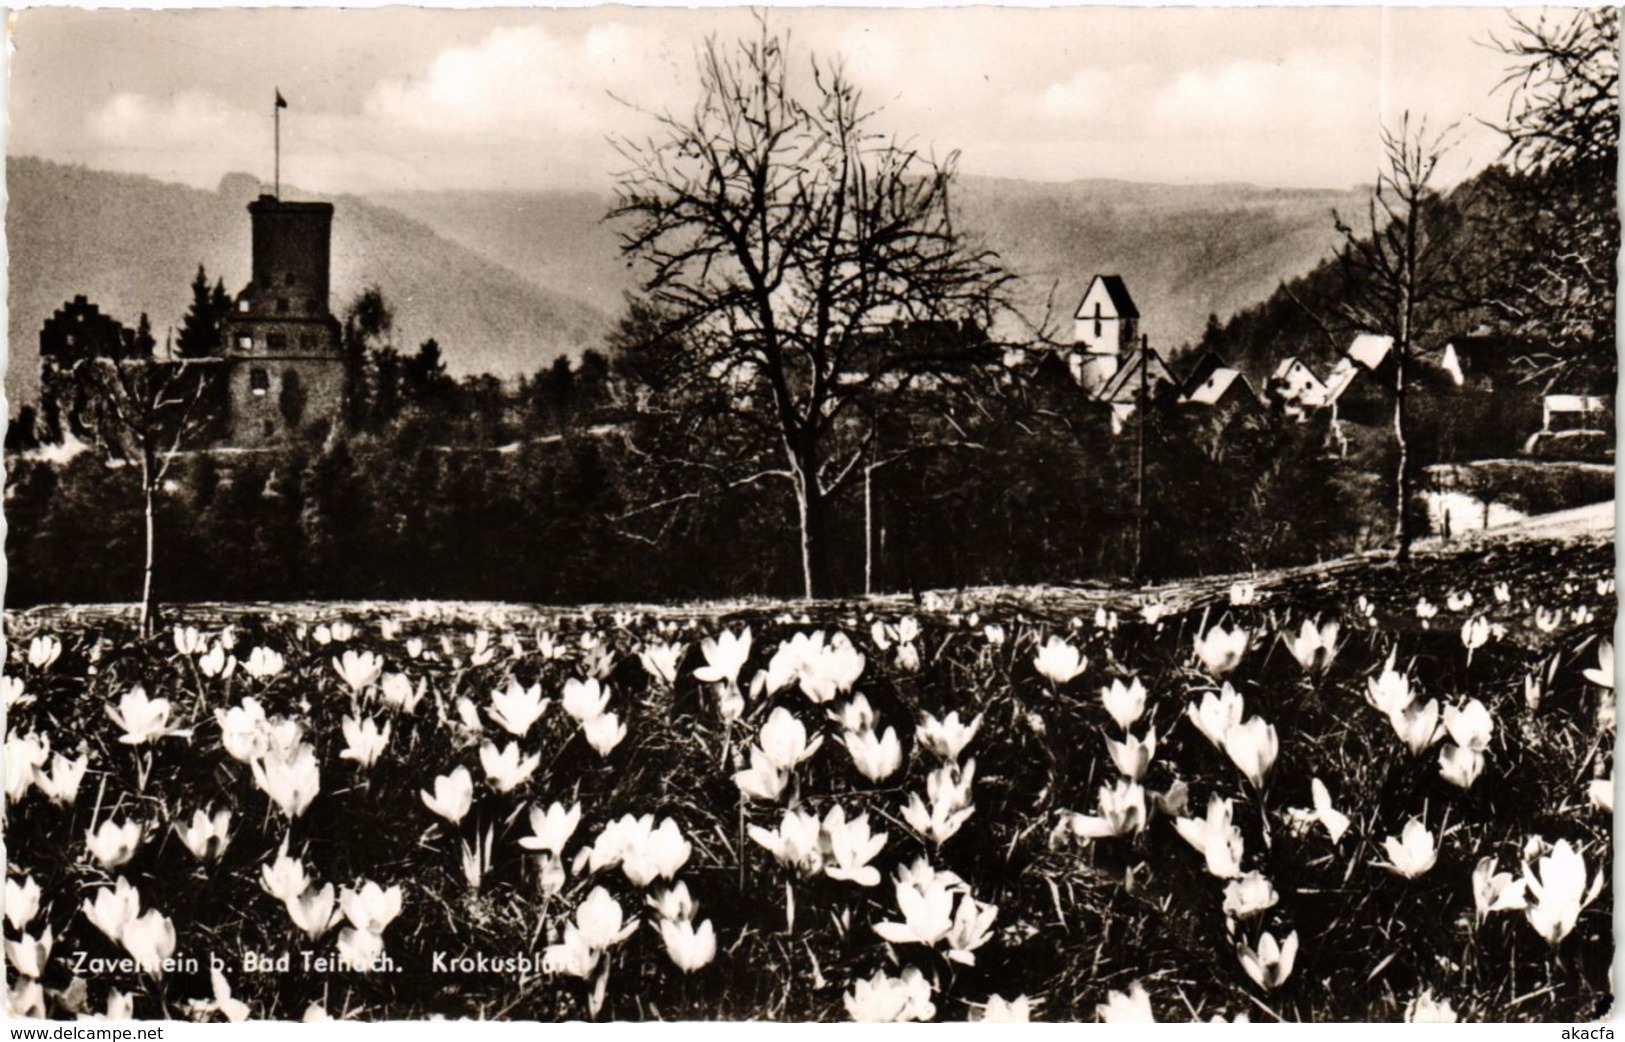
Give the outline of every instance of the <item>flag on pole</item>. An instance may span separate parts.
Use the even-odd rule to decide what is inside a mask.
[[[281,94],[279,89],[277,89],[275,95],[275,108],[280,109],[287,108],[288,104]]]

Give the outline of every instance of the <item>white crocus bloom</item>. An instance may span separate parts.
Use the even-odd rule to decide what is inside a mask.
[[[627,727],[619,721],[617,714],[613,712],[607,712],[582,722],[582,731],[587,741],[601,757],[608,757],[627,735]]]
[[[952,711],[942,721],[929,713],[925,713],[915,735],[922,746],[943,761],[956,761],[976,735],[984,718],[980,714],[967,724],[962,724],[958,711]]]
[[[1077,648],[1058,635],[1052,635],[1035,656],[1034,665],[1037,671],[1057,686],[1063,686],[1087,670],[1088,661]]]
[[[149,699],[142,685],[137,684],[122,697],[117,707],[107,706],[107,715],[124,732],[119,739],[122,744],[139,745],[153,741],[165,735],[171,710],[170,702],[163,698]]]
[[[1233,826],[1233,806],[1231,801],[1215,795],[1210,798],[1205,819],[1182,817],[1175,820],[1176,830],[1196,851],[1204,856],[1209,873],[1221,879],[1232,879],[1241,876],[1241,861],[1244,854],[1244,842],[1240,830]]]
[[[1337,643],[1340,627],[1335,619],[1319,627],[1305,618],[1296,637],[1283,633],[1283,639],[1293,657],[1307,673],[1323,673],[1331,664],[1337,653]]]
[[[1080,839],[1095,839],[1124,835],[1144,830],[1147,816],[1144,790],[1138,783],[1128,780],[1121,780],[1111,786],[1102,786],[1099,792],[1097,817],[1073,813],[1068,820],[1071,830]]]
[[[822,824],[818,818],[804,811],[786,811],[777,830],[769,830],[752,824],[747,830],[753,840],[773,854],[780,864],[804,876],[812,876],[822,871],[825,861],[822,849]]]
[[[1424,702],[1417,702],[1404,709],[1391,713],[1389,719],[1397,735],[1413,754],[1421,754],[1433,745],[1444,733],[1439,721],[1439,708],[1436,698]]]
[[[27,655],[29,665],[38,670],[47,670],[62,654],[62,645],[59,639],[52,635],[47,634],[34,637],[30,642]]]
[[[285,838],[276,858],[272,863],[261,866],[261,887],[270,895],[285,902],[296,898],[303,894],[312,882],[302,861],[289,855]]]
[[[887,727],[883,735],[878,735],[873,728],[855,732],[849,731],[844,734],[843,741],[860,773],[870,780],[876,782],[883,781],[897,771],[902,763],[902,748],[894,728]]]
[[[1312,808],[1290,808],[1287,812],[1289,819],[1305,828],[1317,823],[1325,828],[1333,844],[1338,843],[1350,825],[1350,818],[1333,807],[1330,795],[1324,783],[1318,777],[1311,779]]]
[[[338,675],[357,695],[378,681],[383,672],[385,661],[379,656],[371,652],[358,652],[352,649],[345,652],[332,660],[333,667]]]
[[[492,692],[489,714],[503,729],[516,738],[523,738],[535,723],[543,716],[550,704],[550,700],[543,698],[540,684],[534,684],[527,688],[521,686],[517,680],[511,680],[505,690]]]
[[[337,923],[341,915],[338,909],[333,885],[328,883],[319,888],[309,885],[302,894],[283,901],[292,922],[311,940],[319,940]]]
[[[994,994],[989,997],[979,1020],[988,1023],[1020,1023],[1031,1022],[1031,1001],[1025,994],[1011,1000],[1005,1000],[1000,995]]]
[[[339,905],[345,917],[354,927],[380,935],[399,915],[403,906],[403,893],[400,885],[393,885],[386,889],[371,880],[364,880],[359,888],[345,887],[339,899]]]
[[[195,811],[191,823],[184,828],[177,824],[175,830],[188,850],[201,861],[212,861],[218,859],[230,843],[230,825],[232,816],[229,810],[223,809],[210,816],[200,809]]]
[[[651,643],[642,650],[639,655],[640,661],[648,675],[658,683],[669,686],[675,682],[678,666],[687,646],[680,643]]]
[[[409,677],[401,673],[386,673],[380,678],[379,689],[382,700],[385,704],[404,714],[412,714],[426,694],[426,681],[421,681],[414,687]]]
[[[707,665],[695,669],[694,676],[703,683],[722,683],[737,687],[740,671],[749,657],[752,643],[752,635],[749,627],[745,627],[737,634],[730,630],[724,630],[717,639],[706,638],[700,646]]]
[[[1475,750],[1448,743],[1441,749],[1440,762],[1440,775],[1447,781],[1463,790],[1470,789],[1482,772],[1485,762],[1484,754]]]
[[[1121,730],[1126,733],[1132,725],[1140,719],[1146,708],[1147,693],[1138,678],[1131,678],[1130,684],[1125,686],[1120,679],[1115,679],[1110,686],[1102,689],[1100,694],[1101,702]]]
[[[83,751],[77,758],[69,758],[60,753],[53,754],[49,772],[40,767],[35,769],[35,785],[46,798],[58,806],[71,806],[75,802],[89,763],[89,753]]]
[[[125,927],[140,915],[141,905],[139,892],[122,876],[118,876],[115,886],[98,889],[93,898],[86,898],[81,907],[86,918],[112,942],[119,943]]]
[[[917,968],[908,967],[899,978],[892,978],[880,969],[868,980],[858,979],[843,997],[846,1010],[854,1021],[867,1023],[928,1022],[936,1017],[936,1006],[931,1002],[932,985]]]
[[[1226,915],[1239,921],[1254,917],[1278,903],[1279,896],[1270,881],[1259,872],[1250,872],[1226,884],[1223,910]]]
[[[736,785],[742,793],[751,798],[768,802],[777,801],[789,781],[789,774],[777,768],[759,747],[752,747],[750,751],[751,766],[749,770],[736,772],[733,777]]]
[[[1152,1023],[1156,1021],[1146,989],[1140,981],[1133,981],[1127,993],[1110,990],[1105,1003],[1097,1005],[1097,1015],[1102,1023]]]
[[[878,869],[869,864],[885,845],[888,837],[885,833],[872,833],[866,813],[847,821],[844,809],[837,805],[827,813],[823,823],[824,834],[828,841],[829,860],[824,869],[826,875],[833,879],[847,881],[866,887],[878,886],[881,877]]]
[[[1123,742],[1107,739],[1108,751],[1114,764],[1122,775],[1136,781],[1141,780],[1155,756],[1157,741],[1156,729],[1152,726],[1143,740],[1129,733]]]
[[[1298,935],[1294,930],[1284,941],[1279,943],[1270,932],[1263,933],[1256,951],[1244,942],[1238,944],[1238,953],[1244,969],[1252,980],[1266,991],[1272,991],[1284,984],[1292,972],[1298,948]]]
[[[320,790],[320,771],[313,747],[300,741],[290,752],[280,750],[273,745],[266,755],[252,762],[252,772],[257,785],[275,803],[285,816],[292,820],[303,814]]]
[[[1254,717],[1243,723],[1230,725],[1225,734],[1223,747],[1233,762],[1256,790],[1261,790],[1277,756],[1279,745],[1276,729],[1260,717]]]
[[[242,665],[245,672],[255,680],[267,680],[275,677],[283,671],[285,664],[283,656],[272,649],[260,646],[254,648]]]
[[[481,765],[493,787],[499,793],[510,792],[529,779],[540,766],[540,753],[524,757],[517,741],[508,743],[501,751],[492,741],[483,743],[480,750]]]
[[[1225,683],[1219,693],[1205,692],[1200,702],[1189,705],[1186,714],[1199,731],[1221,752],[1225,749],[1225,736],[1230,727],[1241,724],[1244,713],[1244,699],[1229,683]]]
[[[129,820],[117,825],[110,817],[97,828],[86,832],[86,849],[93,859],[105,869],[112,870],[125,864],[133,858],[141,843],[144,831],[141,825]]]
[[[434,781],[434,792],[422,791],[420,795],[425,806],[434,813],[455,825],[461,822],[472,806],[473,785],[470,773],[466,767],[459,766],[447,775],[437,776]]]
[[[1204,635],[1198,635],[1194,640],[1195,656],[1211,676],[1220,677],[1232,672],[1240,663],[1250,645],[1251,635],[1241,627],[1227,630],[1223,626],[1215,625]]]
[[[1438,852],[1434,835],[1418,817],[1414,817],[1406,824],[1400,837],[1390,836],[1384,840],[1384,848],[1390,860],[1381,866],[1404,878],[1415,879],[1431,870],[1437,860]]]
[[[567,809],[560,803],[554,802],[544,811],[538,806],[532,807],[528,815],[533,835],[520,838],[519,843],[524,849],[550,853],[556,858],[561,856],[564,847],[574,833],[579,824],[581,816],[581,806],[579,802]]]
[[[765,756],[780,771],[790,771],[816,753],[823,741],[823,736],[817,736],[809,743],[805,725],[784,707],[777,707],[770,715],[760,732],[758,742]]]
[[[1431,988],[1423,988],[1421,992],[1407,1004],[1405,1012],[1406,1023],[1457,1023],[1457,1015],[1448,999],[1436,999],[1433,994]]]
[[[341,759],[350,759],[363,769],[372,767],[386,749],[390,734],[390,725],[386,722],[381,729],[374,719],[347,715],[342,719],[341,728],[347,746],[340,754]]]
[[[1530,925],[1554,948],[1575,928],[1580,913],[1597,898],[1605,881],[1605,873],[1600,870],[1587,886],[1587,868],[1582,854],[1566,840],[1560,840],[1549,853],[1525,863],[1523,881],[1527,898],[1526,917]]]
[[[4,912],[6,921],[17,931],[25,930],[39,912],[42,891],[31,875],[19,883],[15,878],[7,877],[5,881],[4,898]]]
[[[714,928],[710,920],[705,920],[696,928],[693,922],[688,920],[674,921],[668,919],[660,921],[659,930],[666,950],[674,965],[685,973],[693,973],[707,966],[715,958],[717,943]]]
[[[227,710],[215,709],[215,717],[221,731],[221,743],[226,752],[239,762],[249,763],[267,753],[269,746],[267,733],[269,724],[261,704],[253,697],[245,697],[240,705]]]
[[[562,703],[565,712],[579,723],[583,724],[606,713],[611,693],[607,687],[602,686],[597,679],[590,678],[585,680],[570,678],[564,685]]]
[[[174,953],[176,948],[176,932],[170,919],[153,908],[126,924],[120,939],[125,949],[143,971],[154,977],[162,977],[165,963]]]

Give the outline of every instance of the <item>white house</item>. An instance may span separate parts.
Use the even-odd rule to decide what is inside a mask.
[[[1095,275],[1075,313],[1074,350],[1067,359],[1074,378],[1087,393],[1096,397],[1118,372],[1123,356],[1137,346],[1140,315],[1121,277],[1116,275]]]

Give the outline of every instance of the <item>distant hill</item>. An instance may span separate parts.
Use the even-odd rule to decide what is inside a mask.
[[[455,373],[489,371],[509,378],[599,342],[636,278],[619,252],[615,228],[602,221],[611,198],[592,192],[481,193],[419,192],[336,198],[333,253],[334,310],[364,285],[376,281],[397,309],[396,342],[409,350],[429,335],[440,340]],[[1358,192],[1295,191],[1240,185],[1181,186],[1094,181],[1055,184],[970,177],[962,179],[955,202],[964,225],[1022,278],[1016,294],[1025,311],[1038,320],[1053,285],[1058,329],[1066,336],[1071,310],[1094,272],[1121,273],[1142,311],[1142,330],[1164,351],[1199,341],[1211,312],[1222,319],[1268,298],[1283,283],[1313,269],[1336,244],[1330,211],[1358,206]],[[129,325],[145,309],[160,341],[189,304],[189,283],[200,261],[235,294],[249,276],[249,222],[244,207],[261,189],[254,177],[230,174],[214,192],[28,158],[9,158],[7,227],[12,259],[9,333],[15,356],[5,378],[12,401],[34,397],[38,326],[63,302],[80,292]]]
[[[200,262],[235,295],[250,275],[250,228],[246,205],[262,187],[248,175],[228,175],[216,192],[23,157],[7,158],[7,235],[10,256],[7,391],[13,407],[36,396],[39,325],[62,303],[81,293],[129,326],[146,310],[161,345],[170,326],[178,326],[190,299],[189,285]],[[489,371],[508,376],[534,371],[557,357],[598,343],[609,323],[608,313],[569,295],[536,283],[397,211],[350,196],[335,197],[332,305],[336,312],[366,284],[378,283],[396,311],[395,343],[409,350],[431,335],[442,343],[449,368],[459,374]],[[287,198],[311,198],[289,188]]]
[[[1023,279],[1017,298],[1035,320],[1041,319],[1052,284],[1058,283],[1056,306],[1066,324],[1092,273],[1123,274],[1144,316],[1142,330],[1165,351],[1200,339],[1209,313],[1224,318],[1271,295],[1281,282],[1311,270],[1337,243],[1330,213],[1360,206],[1360,192],[1267,189],[1246,185],[1181,186],[1094,180],[1057,184],[969,177],[960,179],[955,203],[964,225]],[[490,193],[419,193],[377,195],[374,200],[412,216],[446,237],[537,282],[612,312],[620,308],[622,292],[636,288],[634,275],[619,254],[615,228],[601,220],[611,202],[609,195],[584,192]]]

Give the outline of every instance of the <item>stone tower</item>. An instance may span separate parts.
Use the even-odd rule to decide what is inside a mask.
[[[344,373],[339,324],[329,308],[330,246],[333,205],[325,202],[289,202],[263,194],[248,206],[252,221],[252,280],[235,298],[233,310],[222,326],[222,355],[228,361],[226,435],[228,443],[242,448],[270,445],[283,436],[338,421],[344,395]]]

